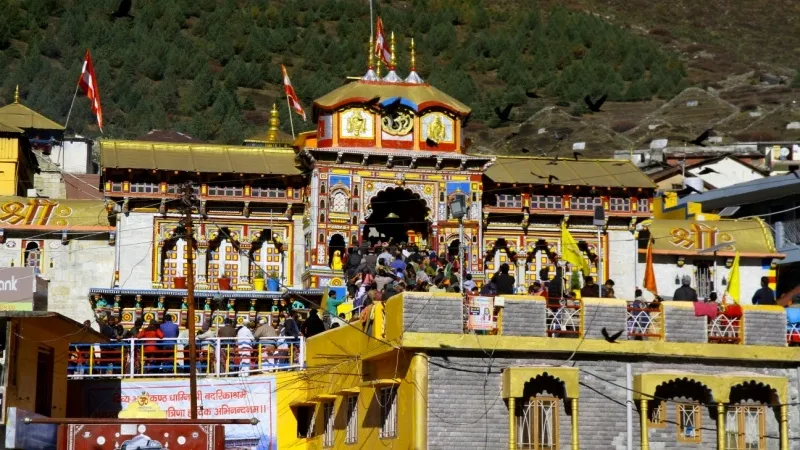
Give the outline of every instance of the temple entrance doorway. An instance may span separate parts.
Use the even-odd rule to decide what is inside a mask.
[[[390,188],[380,192],[371,200],[372,213],[366,221],[364,228],[363,242],[374,245],[380,242],[388,242],[394,244],[402,242],[418,244],[423,240],[428,240],[430,225],[426,219],[430,211],[425,201],[417,194],[408,189],[399,188]]]

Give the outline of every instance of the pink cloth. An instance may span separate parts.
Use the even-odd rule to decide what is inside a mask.
[[[705,316],[711,319],[717,318],[718,313],[718,307],[716,303],[706,303],[697,301],[694,302],[695,316]]]

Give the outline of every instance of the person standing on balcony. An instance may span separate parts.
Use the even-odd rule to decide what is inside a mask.
[[[752,298],[752,303],[755,305],[776,305],[775,295],[774,291],[769,288],[769,281],[768,277],[764,276],[761,279],[761,288],[756,291]]]
[[[673,301],[691,301],[695,302],[698,301],[698,297],[697,293],[691,286],[691,277],[685,274],[681,279],[681,286],[674,293],[673,297]]]
[[[595,298],[600,297],[600,293],[599,286],[594,282],[594,278],[591,276],[587,276],[583,279],[585,280],[585,285],[581,288],[580,292],[582,298]]]
[[[316,335],[325,331],[324,325],[322,321],[318,315],[317,309],[311,309],[307,318],[303,323],[301,327],[301,331],[306,338],[310,338]]]
[[[154,319],[150,321],[149,326],[140,332],[136,338],[145,339],[144,347],[144,351],[147,365],[152,367],[156,358],[158,357],[158,347],[156,342],[164,337],[162,332],[159,327],[158,323]]]
[[[240,360],[239,363],[239,377],[245,377],[249,376],[250,367],[254,337],[252,330],[255,325],[251,322],[248,321],[243,323],[237,332],[237,348]]]
[[[514,295],[515,281],[514,277],[509,274],[509,264],[503,263],[500,267],[500,269],[496,276],[497,295]]]

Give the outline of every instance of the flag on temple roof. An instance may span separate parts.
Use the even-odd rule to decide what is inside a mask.
[[[739,304],[740,300],[740,286],[741,282],[740,277],[740,255],[738,251],[737,251],[734,258],[732,266],[731,266],[728,284],[727,291],[728,296],[733,299],[734,303]]]
[[[651,238],[648,243],[647,251],[646,256],[646,263],[644,275],[643,288],[655,295],[657,295],[657,287],[655,275],[654,271],[653,258],[653,241]]]
[[[562,222],[561,229],[561,254],[563,259],[573,265],[574,268],[580,268],[584,276],[589,274],[590,270],[588,262],[584,257],[577,242],[568,230],[566,224]]]
[[[91,111],[95,114],[100,131],[102,132],[103,124],[103,116],[97,79],[94,68],[89,49],[86,49],[85,58],[81,74],[78,81],[78,84],[81,89],[90,100],[91,104]]]
[[[285,67],[284,65],[281,65],[283,77],[284,89],[288,100],[292,108],[298,115],[302,116],[304,122],[306,119],[306,115],[301,105],[298,97],[292,85]]]
[[[377,19],[376,27],[375,46],[374,50],[379,59],[389,68],[391,64],[391,52],[388,44],[386,40],[382,21],[379,15]]]

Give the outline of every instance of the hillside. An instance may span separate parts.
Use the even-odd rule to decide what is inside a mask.
[[[3,100],[10,100],[15,85],[20,84],[24,103],[63,123],[86,47],[92,50],[103,99],[107,137],[136,137],[153,128],[182,130],[200,139],[234,143],[266,126],[269,109],[274,101],[281,103],[280,64],[285,64],[304,105],[310,110],[311,100],[343,83],[346,76],[361,75],[365,69],[370,16],[366,2],[357,0],[134,0],[133,19],[109,19],[117,0],[0,0],[5,17],[0,26],[0,76]],[[502,138],[541,109],[553,106],[580,122],[578,136],[596,136],[603,145],[633,145],[639,138],[615,135],[630,130],[690,85],[725,91],[731,77],[761,67],[779,75],[792,75],[782,64],[792,62],[797,55],[781,55],[775,42],[764,42],[763,34],[749,28],[739,35],[751,36],[763,48],[759,54],[746,41],[730,46],[731,22],[746,18],[739,12],[704,28],[685,23],[687,15],[699,16],[692,2],[665,14],[660,28],[654,28],[647,4],[628,9],[619,1],[573,1],[563,8],[557,2],[441,0],[375,2],[388,31],[395,31],[400,74],[407,73],[409,38],[416,38],[418,70],[430,82],[474,108],[470,127],[478,144],[488,150],[509,148]],[[86,101],[77,100],[69,128],[96,136]],[[751,109],[764,104],[761,91],[741,91],[736,98]],[[602,113],[589,114],[582,98],[609,95]],[[493,109],[515,103],[509,122],[500,122]],[[748,86],[760,75],[755,71],[736,84]],[[785,45],[798,37],[787,30]],[[546,121],[572,119],[561,114]],[[284,107],[282,126],[289,131]],[[310,130],[310,122],[295,127]],[[777,20],[793,20],[770,13]],[[795,92],[791,88],[778,103]]]

